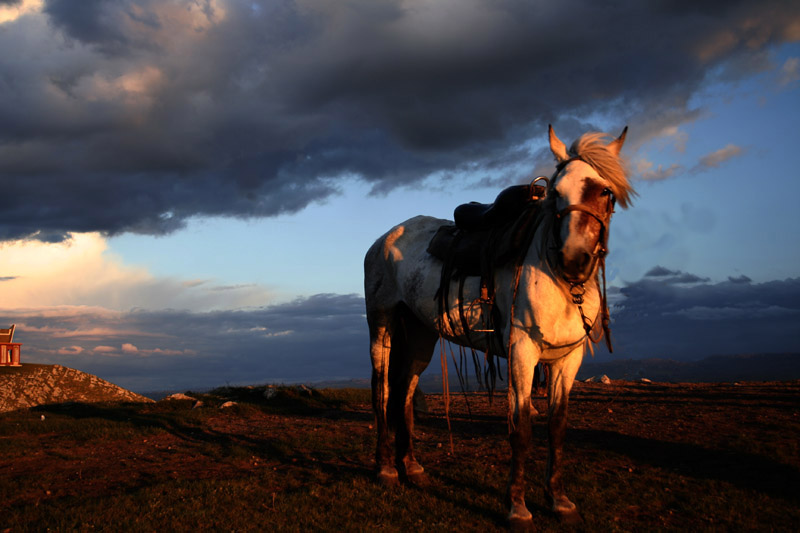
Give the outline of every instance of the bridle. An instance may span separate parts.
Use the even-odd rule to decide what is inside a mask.
[[[572,212],[580,212],[589,215],[599,223],[600,229],[597,243],[590,254],[592,258],[592,265],[587,270],[588,274],[578,279],[567,279],[560,268],[553,269],[569,284],[583,284],[589,279],[598,261],[602,261],[607,254],[608,232],[611,217],[614,212],[616,200],[610,188],[605,188],[602,193],[607,199],[604,212],[600,212],[591,206],[582,203],[569,205],[555,213],[555,219],[557,223],[553,224],[552,238],[555,242],[555,246],[549,249],[560,249],[563,245],[561,238],[561,223],[566,216]],[[544,178],[536,178],[547,180],[548,184],[547,191],[551,198],[556,195],[555,184],[558,174],[570,163],[577,160],[583,161],[591,166],[592,165],[580,156],[575,156],[563,161],[557,166],[552,178],[548,180]],[[550,254],[545,254],[552,269]]]
[[[555,212],[550,237],[555,242],[555,246],[547,246],[547,237],[543,243],[543,255],[551,271],[559,276],[563,281],[569,285],[569,292],[574,304],[577,305],[587,337],[593,342],[597,344],[604,336],[609,352],[613,352],[610,336],[610,314],[608,308],[605,269],[605,260],[608,250],[608,227],[613,214],[616,200],[610,188],[605,188],[602,194],[608,197],[605,208],[605,212],[600,212],[587,204],[571,204],[560,210]],[[553,264],[551,256],[553,251],[562,249],[563,244],[561,237],[561,224],[565,217],[572,212],[580,212],[588,215],[595,219],[600,225],[598,240],[591,254],[591,265],[586,270],[587,274],[577,279],[568,279],[557,261]],[[598,286],[601,308],[600,312],[602,329],[597,337],[591,336],[596,325],[585,314],[582,307],[586,290],[584,285],[594,273],[598,271],[602,273],[602,289]],[[577,155],[560,162],[557,166],[552,178],[548,179],[543,177],[538,178],[533,181],[543,180],[547,182],[547,192],[553,199],[555,194],[555,184],[558,174],[570,163],[579,159],[592,166],[590,162]]]

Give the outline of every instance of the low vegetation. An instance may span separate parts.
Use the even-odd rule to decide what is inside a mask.
[[[407,486],[386,490],[372,481],[374,433],[368,390],[317,390],[300,387],[236,387],[189,395],[194,399],[141,404],[64,404],[0,414],[0,530],[19,531],[166,531],[220,530],[471,531],[504,530],[506,509],[502,503],[509,459],[504,393],[496,394],[491,404],[484,393],[453,394],[451,407],[452,453],[441,395],[427,395],[429,411],[417,424],[418,456],[432,477],[432,486],[425,491]],[[590,530],[761,530],[794,531],[800,520],[800,382],[678,385],[614,382],[610,385],[580,382],[574,390],[566,452],[565,481]],[[534,447],[529,467],[529,505],[542,531],[557,531],[560,524],[546,511],[541,482],[545,458],[545,418],[534,420]],[[544,398],[536,398],[535,407],[544,412]]]

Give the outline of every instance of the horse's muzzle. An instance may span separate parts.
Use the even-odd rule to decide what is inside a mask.
[[[591,276],[594,265],[594,256],[583,250],[576,250],[565,253],[563,250],[559,252],[559,262],[562,276],[567,282],[574,283],[581,283],[587,280]]]

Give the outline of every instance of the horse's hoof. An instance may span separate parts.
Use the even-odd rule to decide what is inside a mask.
[[[514,532],[525,533],[534,531],[533,522],[532,516],[527,518],[517,516],[513,516],[508,518],[510,530]]]
[[[377,479],[380,484],[386,487],[395,487],[399,485],[399,478],[397,470],[393,467],[385,466],[381,467],[377,474]]]
[[[576,508],[568,511],[555,511],[560,523],[565,526],[574,527],[579,526],[583,524],[583,520],[580,514]]]
[[[512,504],[508,517],[509,526],[512,531],[523,532],[533,531],[533,517],[529,510],[524,505]]]
[[[545,495],[548,502],[551,506],[551,510],[558,518],[560,523],[566,526],[578,526],[583,523],[583,519],[577,509],[576,505],[572,502],[564,495],[555,498],[550,494],[546,492]]]
[[[418,463],[414,462],[405,466],[405,478],[410,485],[422,488],[430,485],[430,479],[424,471],[424,468]]]

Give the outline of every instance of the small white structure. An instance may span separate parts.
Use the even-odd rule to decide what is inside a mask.
[[[13,343],[13,335],[15,330],[15,326],[13,323],[9,329],[0,329],[0,366],[21,366],[20,359],[21,343]]]

